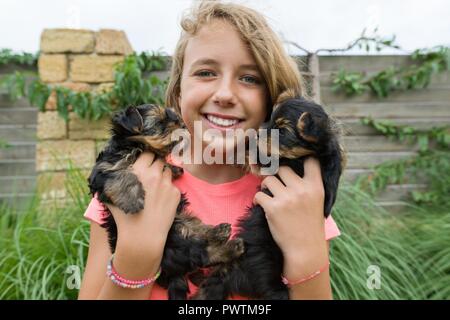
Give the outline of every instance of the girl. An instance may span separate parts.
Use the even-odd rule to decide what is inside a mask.
[[[167,235],[174,218],[181,191],[185,193],[190,203],[189,210],[207,224],[231,223],[233,227],[252,202],[263,206],[274,239],[284,254],[284,277],[296,285],[290,286],[289,294],[291,299],[332,299],[328,263],[328,240],[339,235],[339,231],[332,218],[323,219],[324,192],[319,164],[314,158],[305,161],[305,174],[302,179],[287,167],[281,167],[278,172],[282,182],[272,175],[262,179],[244,171],[240,166],[214,163],[210,164],[187,161],[177,164],[185,168],[182,177],[172,182],[171,170],[165,170],[161,160],[154,161],[154,154],[143,152],[132,168],[146,189],[144,210],[137,215],[127,215],[113,206],[108,207],[117,224],[118,238],[113,264],[118,274],[127,280],[152,278],[158,271]],[[174,107],[182,118],[193,139],[191,146],[194,151],[197,140],[203,150],[209,142],[198,132],[213,128],[222,133],[228,128],[256,129],[271,115],[271,108],[283,91],[289,90],[297,95],[304,95],[300,74],[295,63],[284,50],[281,42],[268,25],[264,17],[253,10],[237,4],[214,1],[199,2],[181,23],[183,30],[174,54],[170,80],[166,96],[166,105]],[[167,291],[153,283],[137,289],[124,288],[115,284],[104,272],[111,257],[105,230],[99,226],[105,211],[103,205],[93,198],[84,216],[91,220],[90,244],[86,268],[79,295],[79,299],[167,299]],[[274,196],[270,197],[256,190],[259,185],[267,187]],[[224,133],[214,139],[217,145],[226,145]],[[191,296],[197,288],[189,281]],[[232,144],[224,153],[233,152],[236,146]],[[235,299],[246,297],[229,297]]]

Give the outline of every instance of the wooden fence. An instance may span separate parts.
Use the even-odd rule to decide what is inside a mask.
[[[14,102],[9,99],[7,94],[4,91],[0,93],[0,139],[7,142],[9,146],[8,148],[0,148],[0,202],[4,202],[20,204],[26,202],[34,192],[36,181],[35,159],[36,145],[37,119],[38,109],[28,103],[27,99],[20,99]],[[15,71],[37,71],[32,68],[26,68],[13,65],[9,65],[0,68],[0,78]]]
[[[434,77],[428,88],[411,91],[394,93],[386,99],[380,99],[368,94],[350,98],[342,94],[337,94],[331,91],[331,74],[342,68],[348,71],[363,71],[371,74],[393,66],[405,66],[411,62],[408,56],[320,56],[319,61],[319,76],[315,88],[320,90],[321,102],[330,113],[341,122],[345,134],[343,141],[348,153],[348,165],[344,178],[352,183],[358,175],[370,173],[374,165],[387,161],[409,157],[415,154],[417,147],[391,141],[367,126],[361,124],[360,118],[370,116],[376,119],[388,119],[398,124],[407,124],[421,129],[450,124],[450,73],[442,73]],[[36,173],[35,167],[36,131],[37,108],[29,105],[25,98],[13,103],[3,94],[0,94],[0,138],[7,141],[12,147],[0,150],[0,201],[11,201],[13,194],[18,202],[28,197],[33,193]],[[424,188],[424,184],[407,184],[403,185],[392,185],[378,196],[378,200],[381,204],[393,210],[401,207],[410,190]],[[299,67],[305,75],[311,89],[314,76],[304,68],[304,58],[299,58]],[[18,68],[13,66],[0,68],[0,77]],[[161,72],[161,76],[167,76],[168,72]]]

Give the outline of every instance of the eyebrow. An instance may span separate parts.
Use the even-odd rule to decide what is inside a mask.
[[[219,65],[219,62],[213,59],[209,58],[202,58],[204,59],[199,59],[194,62],[191,66],[191,70],[198,65],[211,65],[215,66]],[[259,69],[257,65],[253,64],[244,64],[239,66],[239,69],[242,69],[253,70],[257,72],[259,72]]]

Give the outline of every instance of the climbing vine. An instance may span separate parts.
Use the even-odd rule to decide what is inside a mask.
[[[411,55],[412,64],[404,67],[390,67],[373,75],[368,75],[364,72],[350,72],[342,69],[332,75],[332,88],[334,92],[343,92],[348,96],[360,95],[366,92],[370,92],[380,98],[388,97],[391,92],[398,91],[402,91],[422,88],[426,88],[430,83],[432,76],[441,72],[450,70],[450,48],[443,46],[437,46],[430,49],[419,49],[414,51]]]
[[[450,204],[449,193],[450,195],[450,126],[434,127],[427,130],[422,130],[407,126],[394,124],[393,122],[375,120],[371,118],[363,118],[362,123],[371,127],[386,136],[397,141],[412,144],[417,144],[419,149],[417,155],[406,159],[386,162],[379,165],[374,168],[374,172],[368,176],[359,178],[357,184],[361,187],[375,194],[381,190],[385,189],[387,185],[392,184],[411,183],[421,181],[427,182],[428,186],[426,191],[412,191],[412,198],[417,204],[434,205],[445,205]]]
[[[142,53],[127,56],[115,69],[114,85],[110,91],[97,93],[91,92],[76,92],[63,87],[53,87],[42,82],[37,79],[27,80],[27,77],[37,76],[33,73],[15,72],[3,78],[0,83],[12,99],[27,97],[31,104],[43,111],[50,95],[54,90],[57,112],[67,121],[70,109],[82,118],[95,120],[107,115],[117,108],[144,103],[156,103],[163,104],[168,79],[161,80],[151,72],[167,69],[166,60],[160,53]],[[417,156],[404,160],[387,162],[375,167],[373,173],[367,177],[361,177],[357,184],[373,193],[383,190],[387,185],[424,180],[430,185],[427,191],[414,191],[412,195],[415,202],[429,204],[441,204],[450,202],[448,195],[450,191],[450,135],[448,126],[421,130],[408,126],[401,126],[388,121],[380,121],[365,117],[361,122],[373,128],[383,135],[401,142],[419,145]],[[333,80],[335,91],[343,91],[349,96],[370,91],[379,97],[386,97],[393,91],[423,88],[429,84],[432,76],[450,68],[450,48],[439,46],[434,48],[416,50],[411,56],[413,63],[405,68],[391,67],[372,76],[368,76],[364,73],[349,72],[342,70],[335,74]],[[346,48],[357,46],[370,50],[370,43],[378,52],[383,46],[398,48],[393,38],[387,40],[380,37],[368,37],[363,35]],[[12,63],[31,65],[37,63],[33,55],[24,55],[20,58],[9,51],[1,50],[0,63]],[[0,147],[4,148],[7,144],[0,141]]]
[[[144,53],[134,54],[125,57],[124,61],[115,67],[115,81],[111,91],[103,92],[77,92],[61,86],[51,86],[42,82],[36,78],[36,74],[16,72],[6,76],[0,81],[0,85],[8,93],[11,100],[15,100],[24,97],[28,99],[31,105],[37,106],[41,111],[45,111],[45,106],[50,95],[54,90],[56,101],[57,113],[67,121],[70,108],[81,118],[95,120],[102,118],[118,108],[145,103],[153,103],[164,104],[164,93],[167,86],[168,80],[161,80],[151,72],[166,70],[167,62],[160,52]]]
[[[9,148],[12,146],[9,143],[1,138],[0,139],[0,149],[4,149]]]

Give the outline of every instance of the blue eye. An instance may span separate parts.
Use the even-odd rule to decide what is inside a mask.
[[[250,83],[257,84],[261,83],[260,82],[256,77],[250,76],[245,76],[242,78],[245,78],[250,79]]]
[[[198,75],[202,77],[203,76],[205,75],[203,74],[212,74],[212,73],[211,71],[203,70],[204,71],[200,71],[195,74]]]
[[[242,79],[248,79],[243,81],[252,84],[259,84],[260,82],[258,78],[254,76],[243,76]],[[214,75],[214,72],[213,72],[206,70],[202,70],[195,73],[196,76],[203,77],[209,77]]]

